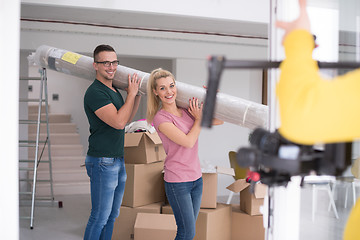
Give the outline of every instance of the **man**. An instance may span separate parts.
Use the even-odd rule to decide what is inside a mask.
[[[96,79],[89,87],[86,92],[84,98],[84,107],[90,126],[89,145],[85,161],[87,173],[90,178],[91,186],[91,199],[92,207],[91,212],[84,236],[84,240],[97,240],[102,239],[111,240],[113,229],[115,219],[119,214],[124,192],[126,179],[126,174],[124,160],[124,130],[125,126],[134,116],[138,108],[140,101],[140,95],[137,96],[140,82],[137,75],[129,76],[128,81],[127,96],[125,102],[117,89],[113,87],[112,83],[119,63],[115,50],[109,45],[100,45],[95,48],[93,55],[94,59],[93,67],[96,71]]]
[[[360,116],[360,108],[352,107],[360,102],[360,69],[355,70],[329,81],[322,78],[319,73],[317,63],[312,58],[312,51],[314,47],[313,37],[310,33],[310,23],[306,9],[306,0],[299,0],[300,10],[300,14],[298,18],[291,22],[284,22],[278,21],[277,26],[285,30],[284,44],[286,56],[285,60],[281,63],[281,74],[277,89],[277,94],[279,101],[281,125],[279,129],[280,133],[288,139],[295,142],[304,144],[325,143],[352,141],[360,137],[360,125],[358,120]],[[356,240],[360,239],[360,230],[359,226],[360,218],[360,201],[359,199],[352,210],[345,228],[343,240]]]

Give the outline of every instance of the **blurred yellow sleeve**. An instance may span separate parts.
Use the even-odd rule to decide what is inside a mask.
[[[303,144],[339,142],[351,141],[356,138],[360,138],[360,69],[348,73],[330,80],[322,78],[319,73],[317,63],[312,57],[312,53],[314,46],[313,36],[307,30],[297,30],[290,33],[286,38],[284,42],[285,52],[286,57],[280,66],[281,73],[279,81],[277,85],[276,91],[279,102],[280,118],[281,124],[279,130],[284,137],[292,141]]]
[[[349,218],[348,218],[346,226],[344,232],[344,236],[343,240],[359,240],[360,238],[360,226],[359,228],[360,220],[360,199],[359,199],[356,204],[351,211]]]

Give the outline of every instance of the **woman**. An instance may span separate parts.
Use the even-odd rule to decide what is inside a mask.
[[[306,0],[299,0],[300,12],[299,17],[293,21],[289,22],[278,21],[277,26],[285,31],[284,39],[283,43],[285,48],[286,57],[281,66],[281,74],[277,89],[277,93],[279,100],[281,125],[279,130],[284,137],[296,142],[306,144],[313,144],[321,142],[328,143],[337,142],[352,141],[359,138],[360,134],[360,127],[359,123],[360,109],[351,107],[360,102],[360,69],[352,71],[342,76],[338,76],[330,81],[324,79],[320,76],[316,62],[312,57],[312,51],[314,47],[313,37],[310,32],[310,23],[306,8]],[[360,239],[360,230],[359,226],[360,218],[360,200],[358,200],[351,212],[344,231],[343,240],[356,240]]]
[[[147,88],[148,101],[147,116],[147,122],[153,123],[163,143],[164,148],[167,155],[164,164],[164,171],[165,189],[168,200],[173,210],[177,225],[177,234],[175,240],[189,240],[194,238],[195,234],[195,224],[200,208],[203,184],[201,169],[198,154],[198,139],[201,129],[200,125],[202,114],[203,105],[197,98],[189,99],[189,109],[179,108],[176,103],[177,90],[174,75],[168,71],[159,68],[153,71],[149,78]],[[223,122],[215,119],[214,124],[220,124]]]

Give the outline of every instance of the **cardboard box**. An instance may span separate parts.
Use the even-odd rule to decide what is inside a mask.
[[[218,178],[217,173],[202,173],[203,183],[203,190],[202,199],[201,203],[200,208],[216,208],[217,204],[217,186]]]
[[[218,203],[216,209],[200,209],[200,210],[196,224],[196,234],[194,240],[231,240],[231,205],[222,204]],[[162,214],[173,214],[173,212],[170,205],[166,205],[162,207]]]
[[[125,186],[125,190],[122,205],[130,207],[137,207],[147,205],[152,203],[161,202],[165,202],[165,193],[164,182],[162,173],[163,167],[164,162],[154,162],[156,163],[142,164],[125,164],[127,175],[127,180]]]
[[[203,183],[203,190],[201,202],[201,208],[216,208],[217,200],[217,173],[202,173]],[[169,204],[166,194],[165,197],[165,204]]]
[[[267,192],[267,186],[263,184],[255,184],[255,189],[253,195],[250,191],[250,183],[247,183],[245,179],[240,179],[231,184],[226,188],[236,193],[240,191],[240,209],[250,215],[263,215],[260,211],[260,206],[264,205],[263,204],[264,198]]]
[[[209,173],[204,172],[202,173],[203,181],[203,191],[201,204],[200,208],[216,208],[217,206],[217,190],[218,178],[218,174],[224,174],[234,176],[234,169],[232,168],[226,168],[218,166],[213,172],[207,172]]]
[[[238,205],[234,206],[232,206],[232,210],[231,233],[231,240],[247,239],[256,240],[264,240],[265,238],[265,230],[263,224],[263,216],[251,216],[244,212],[240,210]]]
[[[218,174],[221,174],[234,175],[234,170],[231,168],[216,167],[216,169],[211,172],[204,172],[202,173],[203,183],[203,190],[201,203],[200,208],[208,209],[212,209],[217,207],[217,192],[218,178]],[[168,204],[170,203],[168,201],[165,195],[165,203]]]
[[[156,132],[152,134],[148,132],[140,132],[138,133],[126,133],[124,143],[124,155],[125,163],[140,164],[156,162],[165,160],[166,155],[160,138]]]
[[[118,218],[116,218],[113,231],[112,240],[133,240],[134,238],[134,228],[136,217],[139,212],[144,213],[160,213],[163,203],[153,203],[155,204],[151,204],[139,207],[134,208],[123,206],[121,206],[120,210],[120,214]]]
[[[174,239],[176,235],[177,229],[175,219],[173,215],[160,214],[150,213],[138,213],[136,219],[134,229],[134,240],[167,240]]]

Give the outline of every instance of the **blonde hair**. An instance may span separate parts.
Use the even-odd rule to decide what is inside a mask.
[[[153,120],[155,115],[160,108],[161,106],[161,102],[158,96],[156,95],[155,94],[153,90],[156,90],[157,85],[156,80],[162,78],[171,77],[174,81],[175,83],[175,78],[172,73],[168,71],[161,68],[160,68],[153,70],[150,75],[147,84],[147,111],[146,115],[147,121],[150,125],[151,124]]]

